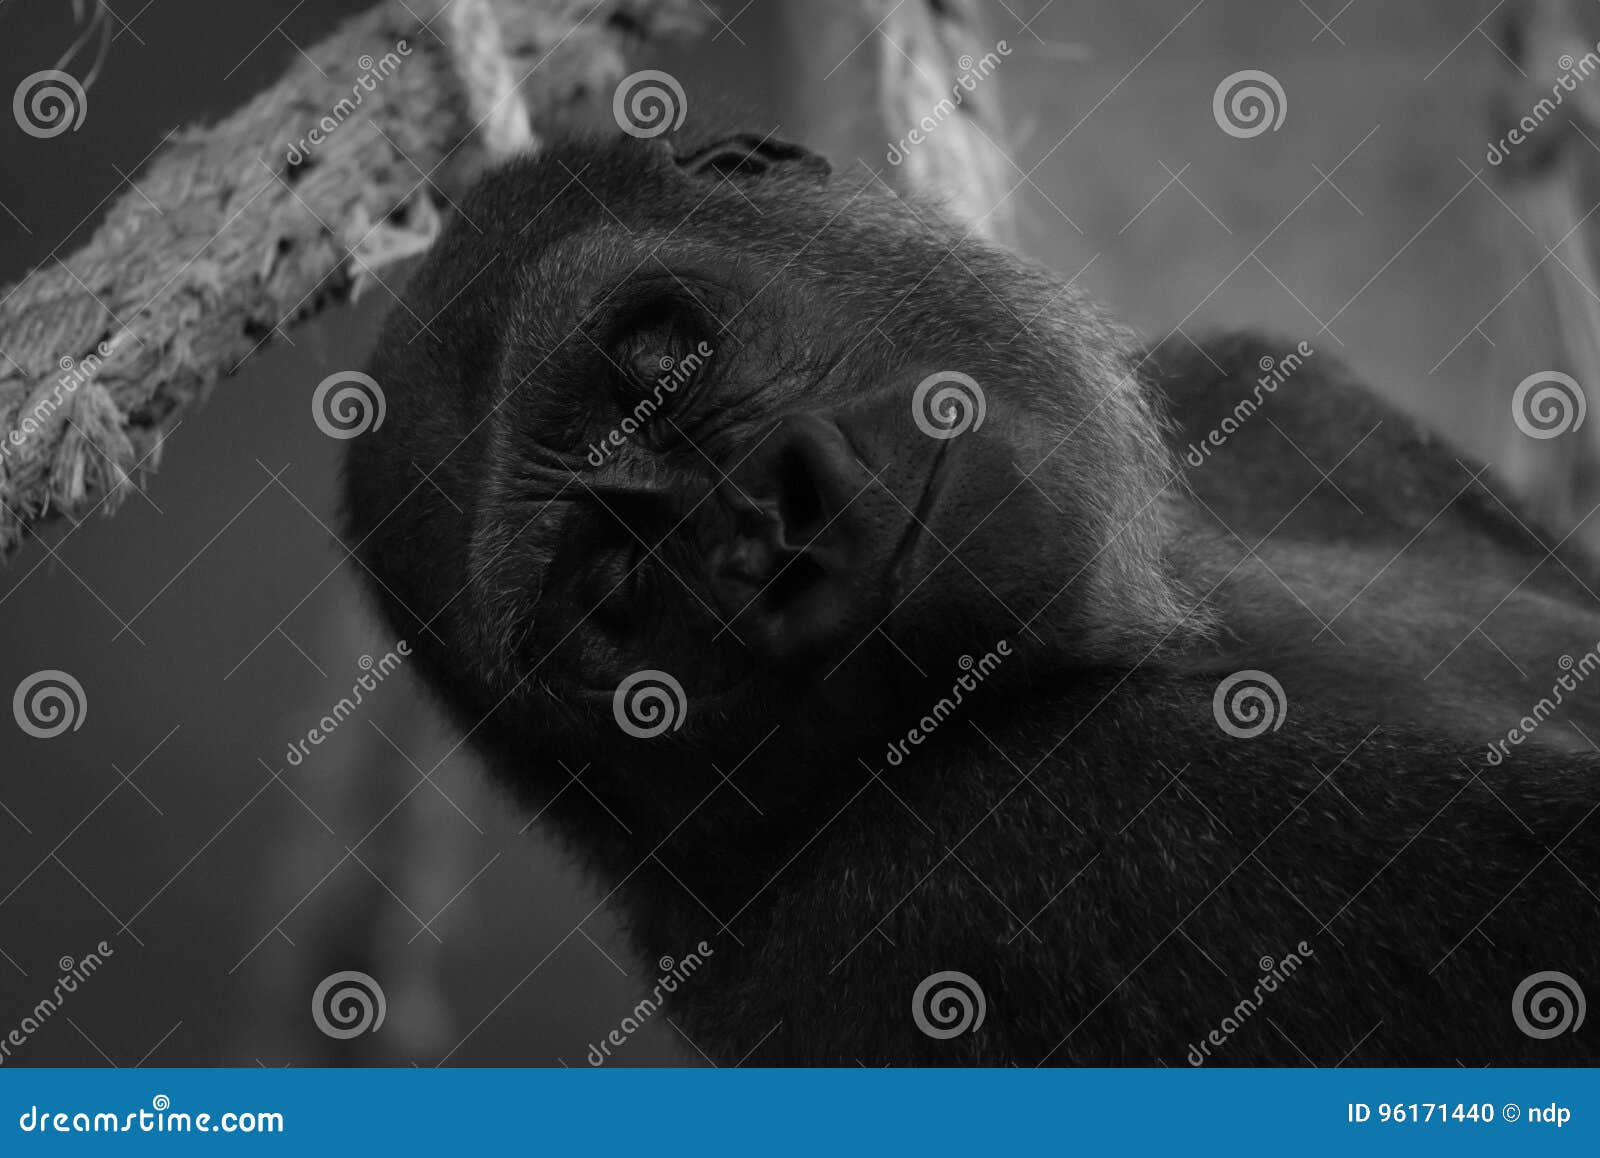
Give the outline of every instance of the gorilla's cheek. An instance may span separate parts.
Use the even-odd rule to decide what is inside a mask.
[[[1034,618],[1061,587],[1073,578],[1072,543],[1077,540],[1069,507],[1051,500],[1047,480],[1032,477],[1018,464],[1019,452],[1002,429],[967,433],[951,441],[943,453],[916,533],[898,564],[895,580],[897,610],[890,629],[920,641],[917,651],[934,659],[946,652],[941,640],[958,652],[974,646],[992,646],[999,637],[1029,633]]]

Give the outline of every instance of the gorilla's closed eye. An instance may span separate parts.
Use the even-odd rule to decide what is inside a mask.
[[[634,331],[625,337],[616,349],[615,360],[627,380],[628,385],[648,389],[673,371],[693,349],[693,344],[682,331],[681,327],[670,324],[661,324]]]
[[[684,404],[706,375],[709,328],[705,325],[701,308],[681,295],[659,295],[630,305],[614,318],[606,348],[617,377],[617,399],[625,411],[647,404],[652,410],[674,402]]]

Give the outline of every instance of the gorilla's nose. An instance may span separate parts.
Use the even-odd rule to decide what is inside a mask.
[[[732,534],[711,552],[711,584],[729,617],[729,629],[778,660],[804,661],[839,645],[851,646],[850,633],[869,631],[873,624],[861,622],[872,605],[871,590],[883,576],[883,564],[895,548],[894,526],[879,496],[873,494],[874,476],[839,424],[815,413],[786,417],[724,484],[720,495],[732,516]]]

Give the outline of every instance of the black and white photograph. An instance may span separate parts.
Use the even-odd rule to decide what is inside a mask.
[[[810,1101],[803,1070],[1129,1070],[1197,1091],[1195,1071],[1593,1068],[1600,1055],[1600,694],[1600,397],[1600,4],[1572,0],[2,0],[0,14],[0,486],[0,1077],[18,1070],[782,1070],[773,1088]],[[1552,1106],[1478,1095],[1520,1153],[1575,1134]],[[10,1145],[63,1127],[30,1092]],[[1347,1087],[1326,1087],[1330,1130],[1368,1122]],[[1420,1112],[1372,1086],[1370,1132]]]

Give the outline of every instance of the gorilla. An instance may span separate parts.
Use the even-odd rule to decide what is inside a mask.
[[[1600,987],[1600,699],[1584,681],[1600,663],[1596,562],[1545,532],[1495,478],[1370,393],[1316,343],[1235,335],[1147,346],[1068,284],[864,175],[847,181],[805,148],[737,133],[704,141],[573,138],[485,175],[415,273],[370,358],[388,420],[350,443],[344,478],[345,525],[370,596],[448,718],[512,795],[591,870],[656,984],[652,996],[697,1053],[721,1065],[1568,1064],[1600,1060],[1600,1026],[1583,1026],[1585,991]]]

